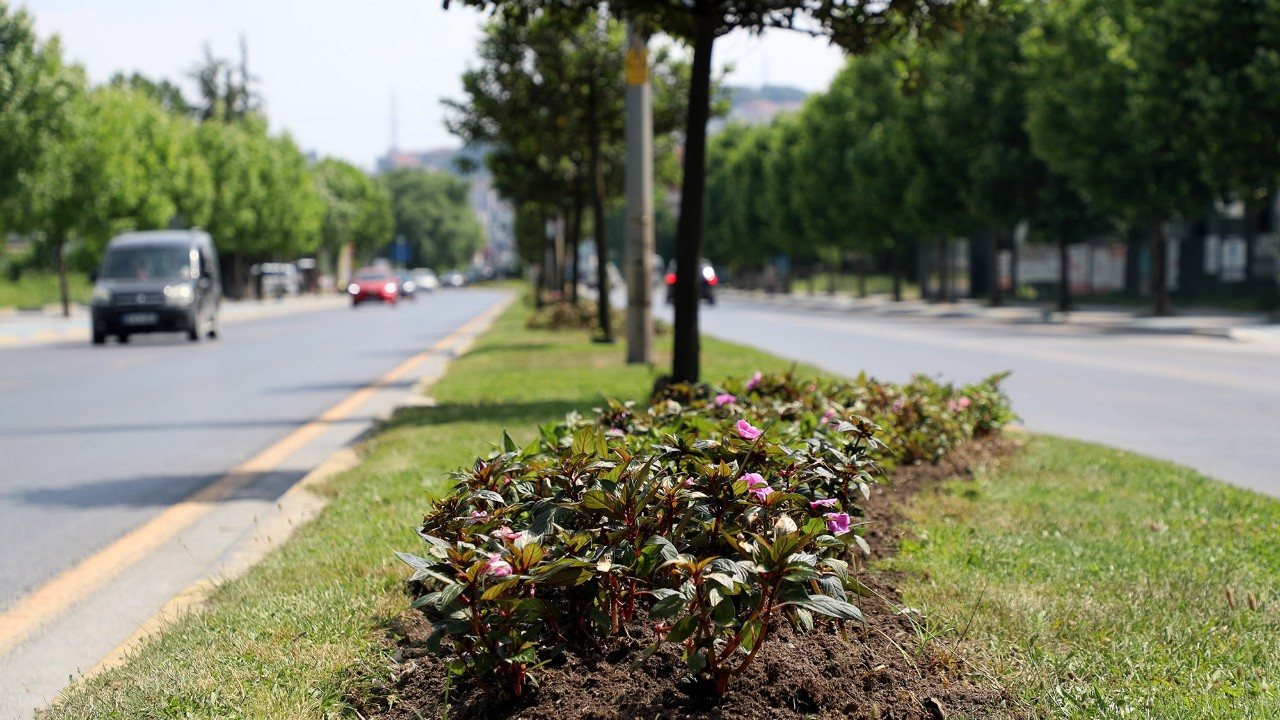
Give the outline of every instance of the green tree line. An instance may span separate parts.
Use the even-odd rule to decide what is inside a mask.
[[[712,138],[708,161],[705,234],[708,255],[741,272],[763,267],[779,255],[838,263],[839,257],[861,253],[893,262],[926,244],[945,246],[952,237],[986,238],[993,265],[987,272],[990,301],[1001,302],[994,264],[996,242],[1025,222],[1031,240],[1057,244],[1060,254],[1059,307],[1070,307],[1067,244],[1099,232],[1148,236],[1154,313],[1168,313],[1164,251],[1168,221],[1203,217],[1218,201],[1244,202],[1251,218],[1274,193],[1280,173],[1280,99],[1273,82],[1280,71],[1280,0],[1057,0],[1045,3],[990,3],[971,12],[962,30],[929,43],[906,37],[851,59],[826,91],[810,97],[801,111],[763,126],[735,126]]]
[[[467,204],[467,181],[427,170],[395,172],[389,180],[372,177],[351,163],[331,158],[311,164],[288,133],[271,134],[242,49],[238,66],[216,58],[206,48],[204,61],[192,73],[199,97],[189,101],[170,81],[118,75],[103,86],[89,83],[82,69],[65,63],[57,37],[43,41],[35,35],[29,14],[0,0],[0,145],[0,233],[15,233],[32,239],[35,251],[24,261],[29,270],[58,272],[65,313],[68,303],[66,274],[94,269],[109,238],[125,230],[199,226],[212,234],[224,263],[224,285],[232,297],[245,295],[252,263],[317,255],[328,265],[348,243],[362,262],[384,253],[399,232],[410,245],[414,263],[452,267],[465,264],[484,241],[482,228]]]

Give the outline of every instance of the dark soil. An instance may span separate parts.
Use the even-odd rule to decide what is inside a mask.
[[[392,644],[399,662],[392,670],[391,683],[360,703],[362,717],[381,720],[504,718],[527,720],[585,720],[707,718],[744,719],[861,718],[882,720],[980,718],[1008,709],[1008,698],[999,687],[977,682],[948,642],[923,643],[915,629],[922,618],[897,612],[904,605],[896,590],[894,574],[863,571],[857,576],[873,593],[855,600],[867,619],[866,626],[849,625],[848,642],[836,632],[795,633],[786,622],[774,627],[777,634],[763,645],[753,665],[730,685],[729,692],[717,703],[711,688],[689,679],[677,649],[669,644],[634,671],[629,666],[654,639],[651,629],[639,619],[630,629],[630,637],[620,637],[589,653],[569,651],[536,672],[540,686],[527,688],[524,699],[495,699],[457,680],[450,681],[441,662],[424,648],[432,627],[414,610],[397,619]],[[893,473],[893,485],[878,486],[864,508],[871,524],[865,536],[876,557],[894,554],[902,536],[900,507],[903,498],[931,490],[942,480],[969,472],[970,468],[1012,452],[1015,442],[998,437],[972,443],[951,453],[939,464],[898,467]]]

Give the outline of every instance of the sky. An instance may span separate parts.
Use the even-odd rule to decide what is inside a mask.
[[[249,70],[256,78],[273,131],[288,130],[304,150],[341,158],[370,170],[391,144],[391,97],[395,96],[398,144],[402,150],[426,150],[460,145],[444,128],[442,98],[461,98],[461,75],[477,64],[475,49],[483,16],[455,1],[447,13],[436,0],[115,0],[18,0],[15,4],[28,10],[41,37],[60,36],[65,58],[84,67],[93,82],[103,82],[119,71],[179,81],[189,90],[189,75],[209,46],[217,57],[238,60],[241,35],[247,41]],[[812,91],[823,90],[843,64],[842,54],[822,40],[791,32],[775,31],[756,38],[742,31],[717,40],[714,63],[732,67],[728,82],[740,86],[789,85]]]

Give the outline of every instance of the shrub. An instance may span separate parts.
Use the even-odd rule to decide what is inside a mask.
[[[598,328],[598,305],[592,300],[579,300],[576,304],[565,301],[557,301],[549,303],[532,312],[525,324],[528,329],[558,330],[593,330]],[[612,325],[616,332],[626,328],[627,316],[625,308],[612,308],[611,313]],[[654,333],[660,335],[666,333],[667,325],[659,320],[654,320]]]
[[[862,588],[850,571],[854,551],[867,552],[859,517],[871,483],[883,478],[878,462],[934,458],[978,431],[993,432],[1009,410],[994,381],[958,390],[920,378],[900,388],[860,378],[852,383],[806,383],[786,374],[709,387],[675,386],[645,406],[611,400],[590,419],[572,414],[562,423],[541,428],[537,441],[520,450],[504,433],[501,450],[456,473],[453,491],[437,501],[416,531],[428,545],[424,557],[398,553],[415,571],[411,579],[426,591],[414,602],[434,623],[429,648],[443,655],[451,672],[472,677],[482,690],[522,695],[529,672],[570,645],[591,646],[638,620],[641,608],[661,640],[646,651],[646,658],[663,642],[678,643],[690,674],[711,681],[720,695],[750,664],[779,621],[803,630],[863,620],[849,596]],[[914,443],[905,449],[894,444],[905,438]]]

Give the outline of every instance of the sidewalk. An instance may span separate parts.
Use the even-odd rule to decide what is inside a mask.
[[[953,303],[931,303],[916,299],[895,303],[887,295],[858,298],[842,293],[835,294],[798,292],[787,295],[725,289],[724,295],[740,300],[819,312],[861,314],[871,316],[928,319],[950,319],[1009,324],[1066,327],[1101,333],[1114,333],[1192,335],[1227,338],[1243,341],[1280,341],[1280,326],[1264,312],[1233,312],[1214,309],[1175,308],[1175,315],[1168,317],[1152,317],[1135,308],[1081,305],[1079,310],[1062,314],[1044,307],[1013,304],[995,308],[986,306],[982,300],[961,299]]]
[[[69,318],[61,315],[61,305],[50,305],[39,311],[0,308],[0,348],[70,341],[89,341],[89,308],[73,304]],[[293,314],[347,305],[349,301],[346,295],[334,293],[323,295],[302,295],[275,300],[224,300],[221,311],[221,320],[224,324],[255,318]]]

